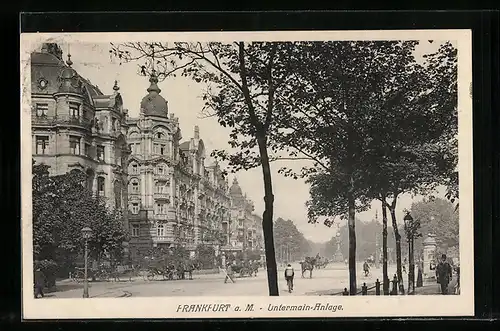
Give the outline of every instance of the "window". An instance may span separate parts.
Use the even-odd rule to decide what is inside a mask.
[[[98,177],[98,196],[105,196],[105,178],[103,177]]]
[[[159,139],[163,139],[164,136],[163,133],[159,132],[157,134],[157,138]]]
[[[38,117],[42,117],[47,116],[48,112],[48,104],[44,103],[43,104],[39,103],[37,103],[36,106],[36,116]]]
[[[79,155],[80,153],[80,142],[81,138],[76,136],[70,136],[69,139],[70,149],[70,153],[75,155]]]
[[[48,150],[48,146],[49,138],[48,136],[36,136],[36,154],[38,155],[43,154],[47,154]]]
[[[157,183],[156,186],[156,192],[159,193],[167,193],[166,185],[163,183]]]
[[[158,214],[167,214],[167,204],[163,203],[156,203],[155,208],[155,213]]]
[[[131,230],[131,236],[134,237],[139,237],[140,230],[140,226],[137,224],[133,224]]]
[[[104,161],[105,159],[105,150],[104,146],[97,146],[97,159],[100,161]]]
[[[139,212],[139,203],[132,203],[131,206],[131,210],[133,214],[138,214]]]
[[[136,164],[132,164],[132,174],[137,174],[138,172],[138,165]]]
[[[164,236],[164,224],[158,224],[157,227],[157,236],[161,237]]]
[[[116,119],[117,118],[112,118],[112,130],[116,130],[115,131],[117,130]]]
[[[165,174],[165,170],[163,166],[158,166],[158,169],[157,167],[158,174],[162,175]]]
[[[87,157],[91,157],[90,151],[91,149],[91,145],[89,143],[85,143],[85,154]]]
[[[139,192],[139,182],[136,180],[131,183],[132,185],[132,193],[138,194]]]
[[[69,105],[70,117],[75,118],[79,118],[80,116],[80,104],[78,103],[73,102],[69,102]]]
[[[165,155],[166,153],[166,145],[162,145],[164,144],[160,145],[160,153],[161,155]]]
[[[136,143],[135,146],[135,152],[136,154],[140,154],[141,152],[140,143]]]
[[[159,145],[157,144],[153,144],[153,153],[155,154],[159,154]]]

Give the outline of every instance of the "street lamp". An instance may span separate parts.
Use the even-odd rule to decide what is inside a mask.
[[[90,239],[92,232],[91,228],[87,227],[84,227],[81,231],[83,239],[84,239],[85,246],[84,251],[84,287],[83,298],[87,298],[89,297],[88,288],[88,239]]]
[[[416,235],[417,237],[417,232],[420,224],[417,220],[416,222],[408,211],[404,218],[405,229],[408,243],[409,264],[408,281],[408,294],[414,294],[415,287],[414,262],[414,240]],[[410,290],[410,285],[411,287],[411,293]]]

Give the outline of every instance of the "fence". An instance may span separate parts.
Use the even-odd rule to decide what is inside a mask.
[[[355,295],[368,295],[370,291],[372,296],[373,294],[378,296],[381,295],[381,289],[383,286],[383,282],[380,282],[378,278],[373,286],[368,286],[365,282],[361,287],[361,289],[357,291]],[[399,283],[396,277],[391,281],[389,281],[390,288],[389,289],[389,295],[400,295]],[[328,295],[341,295],[346,296],[350,295],[349,291],[345,287],[343,291],[330,294]]]

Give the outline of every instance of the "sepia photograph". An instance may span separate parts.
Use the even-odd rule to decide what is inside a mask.
[[[459,316],[474,314],[472,168],[471,34],[469,30],[366,31],[226,33],[78,33],[21,35],[22,146],[23,318],[161,318]]]

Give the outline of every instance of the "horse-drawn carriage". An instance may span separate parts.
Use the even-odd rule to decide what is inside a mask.
[[[325,268],[328,263],[329,263],[328,259],[317,254],[315,257],[305,257],[304,261],[300,261],[301,269],[301,277],[304,278],[305,271],[309,271],[310,277],[308,278],[312,278],[312,272],[314,268]]]
[[[181,259],[183,260],[169,259],[165,257],[160,259],[154,260],[150,260],[143,269],[145,269],[145,278],[150,281],[163,279],[164,280],[182,280],[186,279],[186,272],[188,275],[188,279],[192,280],[192,272],[195,270],[200,269],[200,264],[190,259]]]
[[[233,274],[235,274],[237,278],[244,277],[252,277],[252,276],[256,277],[258,273],[258,269],[260,265],[261,264],[257,261],[250,261],[246,260],[248,261],[240,261],[230,265],[231,270]]]

